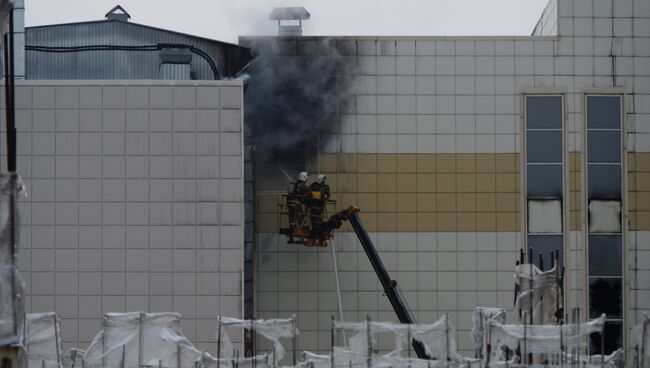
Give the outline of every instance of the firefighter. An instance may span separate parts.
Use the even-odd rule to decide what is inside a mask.
[[[309,187],[310,192],[311,194],[309,202],[311,220],[312,224],[312,230],[316,238],[320,238],[322,235],[322,224],[325,220],[323,217],[325,213],[325,208],[327,201],[330,197],[330,188],[325,182],[326,178],[325,175],[319,174],[316,180]]]
[[[304,213],[304,206],[309,192],[309,188],[306,183],[308,175],[308,173],[303,171],[299,173],[296,181],[291,183],[288,190],[287,200],[289,216],[289,225],[291,229],[295,229],[298,223],[302,228],[304,220],[303,216],[298,216],[298,213]]]
[[[320,192],[320,202],[326,203],[330,196],[330,188],[328,184],[326,184],[326,176],[322,174],[319,174],[316,181],[310,185],[310,191],[315,192]]]

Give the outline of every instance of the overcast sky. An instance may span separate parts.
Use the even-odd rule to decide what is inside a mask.
[[[130,13],[134,22],[235,43],[239,35],[267,35],[276,33],[276,24],[268,20],[268,16],[274,6],[304,6],[311,14],[311,19],[304,24],[304,35],[529,35],[548,0],[290,0],[61,0],[26,0],[26,26],[104,19],[105,13],[118,3]]]

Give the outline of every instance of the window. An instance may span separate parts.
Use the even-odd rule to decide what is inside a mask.
[[[594,319],[604,313],[608,316],[605,328],[605,355],[613,352],[622,345],[623,311],[623,268],[622,207],[622,96],[602,95],[586,95],[586,187],[588,226],[587,233],[587,247],[589,290],[589,316]],[[590,350],[592,354],[601,354],[601,334],[594,334],[590,340]]]
[[[525,95],[525,168],[526,186],[525,195],[526,201],[527,245],[532,251],[534,262],[539,268],[540,264],[539,253],[544,257],[544,269],[550,269],[552,263],[551,258],[556,249],[560,251],[560,264],[562,264],[564,243],[563,214],[564,182],[563,95]]]

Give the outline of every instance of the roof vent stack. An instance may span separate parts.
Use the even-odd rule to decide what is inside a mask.
[[[302,21],[310,19],[310,13],[303,7],[278,7],[273,9],[269,17],[272,20],[277,20],[278,24],[278,36],[302,36]]]
[[[113,8],[107,13],[106,12],[105,18],[108,20],[115,20],[127,22],[131,18],[129,14],[124,8],[119,5],[118,5]]]

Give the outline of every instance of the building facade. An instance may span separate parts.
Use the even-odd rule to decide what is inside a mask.
[[[326,174],[339,210],[355,203],[386,267],[398,283],[419,323],[428,323],[448,312],[456,328],[461,354],[473,355],[471,312],[476,306],[513,308],[513,268],[521,250],[531,248],[536,262],[541,251],[549,268],[551,251],[559,250],[565,271],[564,315],[580,312],[580,320],[607,313],[607,351],[627,344],[630,330],[650,305],[650,6],[646,0],[551,0],[530,37],[242,37],[239,44],[256,52],[246,90],[240,81],[195,82],[113,81],[29,81],[17,86],[18,166],[31,195],[21,200],[22,215],[20,267],[28,287],[28,312],[58,311],[62,315],[65,347],[85,346],[100,327],[101,313],[137,310],[181,312],[184,335],[209,351],[215,351],[216,315],[282,317],[297,313],[300,350],[323,352],[330,348],[331,315],[340,315],[330,250],[292,246],[278,232],[284,220],[277,205],[284,190],[284,177],[277,165]],[[338,263],[343,319],[395,320],[394,313],[351,229],[345,226],[332,241]],[[128,78],[117,74],[75,74],[71,63],[59,63],[69,68],[38,79]],[[132,25],[112,19],[97,25],[131,31]],[[28,80],[32,63],[40,59],[28,50],[25,54]],[[69,26],[51,26],[47,31],[67,35]],[[256,204],[246,203],[245,190],[256,191]],[[41,46],[60,45],[44,36]],[[389,348],[390,342],[380,340],[380,348]]]
[[[645,1],[558,0],[550,2],[531,37],[427,37],[241,38],[240,43],[255,50],[275,50],[277,58],[307,59],[335,54],[345,61],[341,78],[354,81],[338,91],[340,109],[336,122],[320,130],[318,153],[308,157],[306,166],[310,174],[325,173],[340,210],[353,203],[362,208],[361,216],[386,265],[399,284],[419,323],[431,322],[448,312],[458,331],[459,348],[467,355],[472,355],[471,314],[475,306],[513,308],[513,268],[521,250],[532,248],[536,264],[542,252],[548,270],[551,250],[558,249],[565,267],[565,313],[570,318],[577,308],[583,321],[607,313],[606,350],[611,352],[628,341],[630,329],[650,306],[650,263],[647,172],[650,144],[647,126],[650,101],[650,4]],[[330,317],[339,313],[330,251],[289,245],[279,233],[278,196],[271,191],[258,190],[257,225],[257,315],[263,319],[298,311],[302,349],[324,351],[330,346]],[[350,227],[335,236],[344,318],[362,321],[367,314],[377,321],[397,319]]]
[[[175,311],[182,314],[181,326],[186,337],[208,351],[216,351],[214,338],[218,314],[240,316],[242,305],[243,174],[242,83],[235,81],[171,82],[87,81],[25,81],[16,86],[16,124],[18,132],[18,169],[29,194],[18,202],[21,219],[19,269],[26,286],[26,313],[57,311],[62,316],[62,346],[86,348],[101,327],[103,313],[132,311],[163,312]]]

